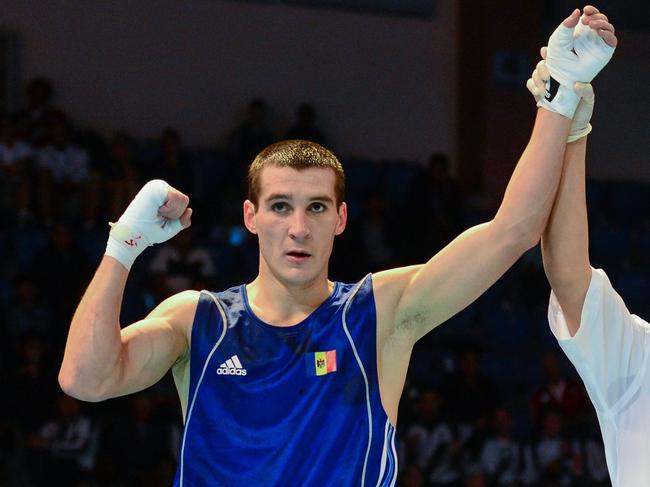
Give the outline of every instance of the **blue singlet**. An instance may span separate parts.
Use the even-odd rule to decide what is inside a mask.
[[[192,331],[188,406],[175,485],[183,487],[350,486],[394,486],[397,473],[397,459],[395,451],[395,429],[389,421],[381,404],[377,373],[376,344],[376,315],[371,276],[356,284],[337,283],[331,296],[298,325],[279,328],[263,322],[251,312],[244,285],[219,293],[201,292]]]

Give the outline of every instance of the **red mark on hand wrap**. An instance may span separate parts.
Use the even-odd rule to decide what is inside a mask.
[[[123,240],[125,241],[123,242],[132,247],[137,247],[137,240],[141,239],[141,236],[140,236],[127,240]]]

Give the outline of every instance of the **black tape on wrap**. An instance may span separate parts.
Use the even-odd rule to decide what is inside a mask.
[[[546,83],[546,89],[544,97],[548,102],[552,102],[558,92],[560,86],[559,82],[550,76],[548,81]]]

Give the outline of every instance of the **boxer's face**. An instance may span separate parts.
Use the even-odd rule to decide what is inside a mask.
[[[245,224],[251,232],[258,235],[260,250],[260,274],[270,272],[272,276],[281,282],[296,285],[309,284],[319,279],[327,279],[328,262],[332,251],[334,237],[344,231],[347,218],[347,209],[344,202],[337,209],[335,194],[335,172],[327,168],[310,168],[299,171],[288,167],[279,167],[270,165],[262,169],[260,176],[260,190],[258,207],[248,200],[244,203]]]

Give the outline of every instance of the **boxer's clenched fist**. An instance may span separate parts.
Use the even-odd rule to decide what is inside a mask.
[[[168,185],[164,180],[152,180],[145,184],[116,223],[112,224],[110,235],[105,254],[113,257],[129,269],[138,255],[148,246],[168,240],[190,225],[192,209],[188,207],[189,197]]]
[[[616,41],[612,25],[608,22],[606,17],[593,7],[587,5],[582,16],[580,10],[576,9],[553,33],[549,39],[546,63],[551,76],[545,94],[538,105],[561,114],[572,119],[580,98],[574,92],[574,86],[575,82],[589,83],[608,62],[611,58],[615,49]],[[602,34],[607,30],[606,37]]]

